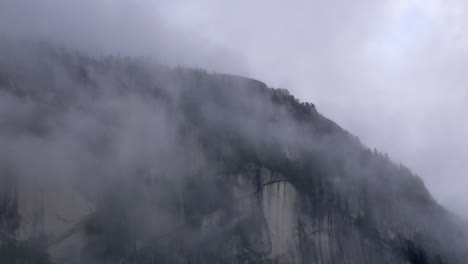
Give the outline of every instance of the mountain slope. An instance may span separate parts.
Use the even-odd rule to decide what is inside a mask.
[[[0,261],[26,263],[222,263],[462,263],[467,256],[466,234],[458,219],[434,201],[421,180],[408,169],[389,160],[387,156],[368,149],[353,136],[320,114],[312,104],[300,102],[285,90],[268,88],[264,83],[242,77],[210,73],[200,70],[165,67],[144,59],[114,57],[96,58],[53,47],[6,43],[1,47],[0,66],[0,195]]]

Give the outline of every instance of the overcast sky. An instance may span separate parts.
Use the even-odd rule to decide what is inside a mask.
[[[5,36],[16,35],[29,38],[38,37],[99,54],[115,53],[158,57],[162,62],[202,67],[211,70],[251,76],[265,82],[270,86],[286,88],[302,100],[315,103],[321,112],[357,136],[367,145],[388,153],[395,161],[404,163],[421,176],[437,200],[463,216],[468,217],[468,139],[468,52],[468,2],[461,0],[394,0],[390,1],[360,0],[307,0],[280,1],[276,0],[239,0],[231,1],[209,0],[188,1],[176,0],[100,0],[0,0],[0,34]]]

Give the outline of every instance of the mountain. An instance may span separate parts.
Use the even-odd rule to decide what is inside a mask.
[[[421,179],[404,166],[393,162],[386,155],[367,148],[354,136],[318,112],[313,104],[301,102],[286,90],[270,88],[262,82],[238,76],[211,73],[198,69],[166,67],[146,58],[94,57],[69,50],[46,45],[5,42],[0,45],[0,206],[0,263],[301,263],[346,263],[350,264],[399,263],[423,264],[464,263],[468,255],[466,225],[432,198]]]

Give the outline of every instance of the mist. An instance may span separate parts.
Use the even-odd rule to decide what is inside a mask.
[[[178,25],[195,30],[199,29],[207,38],[211,38],[247,58],[250,75],[263,80],[274,86],[288,88],[303,100],[314,102],[322,112],[359,137],[365,144],[386,151],[394,159],[408,165],[421,176],[438,200],[459,214],[466,215],[468,207],[464,187],[467,180],[463,161],[467,158],[466,122],[462,121],[468,110],[464,105],[467,94],[464,85],[466,79],[462,69],[466,63],[466,40],[464,15],[467,7],[463,1],[360,1],[354,3],[309,1],[293,1],[286,9],[281,1],[236,2],[228,4],[203,1],[194,5],[172,4]],[[169,12],[165,18],[170,21],[175,16]]]
[[[19,177],[29,197],[20,196],[24,200],[51,200],[51,213],[73,206],[80,213],[66,211],[57,223],[46,226],[46,232],[57,234],[46,246],[54,247],[67,231],[70,223],[85,223],[90,234],[111,221],[111,228],[99,230],[111,238],[119,228],[138,245],[120,245],[124,251],[131,247],[144,251],[144,243],[152,243],[155,251],[173,250],[196,255],[192,250],[201,250],[206,258],[240,222],[244,233],[258,232],[260,220],[247,214],[240,198],[258,193],[255,189],[230,190],[228,186],[246,185],[235,175],[263,172],[275,168],[294,184],[302,183],[306,168],[330,177],[334,187],[350,197],[351,205],[361,189],[372,187],[371,196],[380,197],[378,192],[416,200],[424,204],[440,203],[459,215],[467,217],[468,201],[465,190],[468,127],[464,119],[467,113],[464,65],[466,61],[465,4],[461,1],[357,1],[350,3],[335,1],[294,1],[286,5],[283,1],[246,1],[224,2],[205,0],[189,3],[182,1],[3,0],[0,4],[0,116],[0,169],[5,177]],[[448,221],[459,222],[444,216],[428,221],[429,212],[415,210],[410,202],[401,212],[401,218],[428,229]],[[104,250],[99,246],[106,243],[97,237],[83,247],[91,250],[87,259],[91,264]],[[198,233],[194,225],[208,226],[215,222],[223,228]],[[394,187],[384,188],[374,176],[379,172]],[[433,239],[446,238],[454,230],[434,232]],[[34,232],[35,224],[27,223],[23,233]],[[253,170],[243,163],[249,158],[256,162]],[[313,158],[319,160],[324,169],[314,167]],[[274,242],[261,252],[274,252]],[[74,201],[56,201],[56,197],[67,197]],[[436,205],[431,212],[446,212]],[[386,217],[386,212],[377,210],[378,217]],[[210,215],[206,220],[197,219],[204,213]],[[283,169],[299,166],[289,174]],[[268,87],[287,88],[297,99],[284,90]],[[410,196],[403,190],[416,189]],[[127,225],[113,219],[125,219]],[[250,77],[260,82],[230,74]],[[23,214],[32,214],[27,207]]]
[[[466,61],[465,36],[464,32],[466,5],[461,1],[361,1],[345,4],[338,1],[323,3],[316,1],[293,1],[286,9],[280,1],[241,1],[220,3],[207,0],[188,3],[177,1],[52,1],[4,0],[0,5],[0,34],[48,41],[97,54],[116,54],[155,57],[162,63],[198,67],[216,71],[250,76],[267,82],[273,86],[287,88],[305,101],[312,101],[327,115],[361,138],[364,143],[389,153],[392,158],[408,165],[424,178],[429,188],[441,202],[463,216],[468,209],[464,188],[466,181],[464,161],[467,156],[466,137],[467,127],[462,120],[468,111],[464,103],[467,95],[463,85],[466,80],[462,70]]]

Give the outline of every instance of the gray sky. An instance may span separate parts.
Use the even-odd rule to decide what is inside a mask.
[[[302,100],[315,103],[320,111],[356,135],[367,145],[388,153],[394,160],[404,163],[421,176],[437,200],[462,215],[468,217],[468,195],[465,189],[468,184],[468,122],[465,118],[468,114],[468,76],[465,72],[468,62],[468,2],[461,0],[400,0],[384,1],[364,0],[344,1],[294,0],[290,1],[268,0],[240,0],[232,1],[204,0],[192,1],[170,0],[151,1],[109,0],[0,0],[0,34],[39,37],[97,53],[114,53],[155,56],[170,64],[182,64],[207,68],[211,70],[246,75],[262,80],[271,86],[287,88]]]

